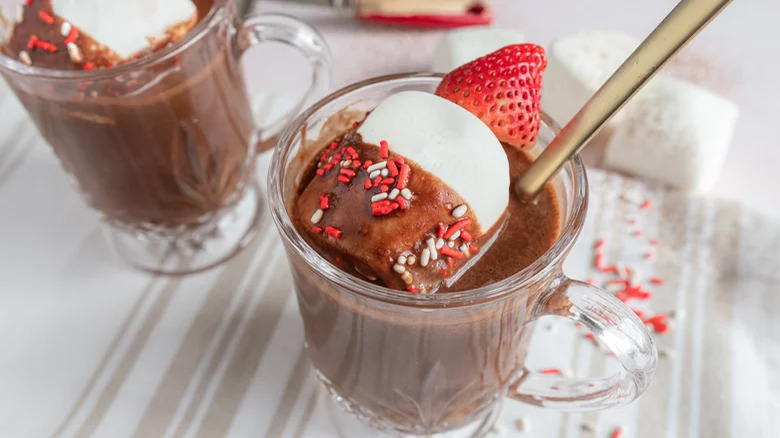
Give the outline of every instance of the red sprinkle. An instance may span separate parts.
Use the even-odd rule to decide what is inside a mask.
[[[42,10],[38,13],[39,16],[45,23],[50,25],[54,23],[54,19],[51,15],[46,12]]]
[[[353,128],[357,127],[359,123],[356,121],[354,122],[353,122],[352,126]]]
[[[437,238],[442,238],[447,230],[447,225],[443,223],[439,223],[437,227]]]
[[[405,163],[405,159],[402,157],[400,156],[395,159],[397,160],[395,160],[398,165],[401,165]]]
[[[556,368],[548,368],[540,371],[541,374],[548,375],[561,375],[562,373],[560,369]]]
[[[370,179],[366,179],[364,186],[365,190],[368,190],[372,188],[372,183]]]
[[[643,256],[644,256],[645,259],[652,259],[654,256],[655,255],[651,252],[645,252]]]
[[[340,174],[346,175],[349,177],[354,177],[356,173],[355,172],[354,170],[347,168],[341,168],[340,170]]]
[[[323,230],[323,228],[319,226],[316,226],[312,228],[312,232],[315,232],[313,233],[318,234],[322,232]]]
[[[373,185],[374,188],[378,187],[381,182],[382,182],[382,178],[381,176],[377,176],[374,180]]]
[[[353,159],[353,163],[352,163],[355,169],[359,169],[361,165],[361,162]]]
[[[330,163],[326,163],[324,167],[327,171],[331,170],[334,166],[334,164]]]
[[[638,237],[642,235],[642,231],[641,230],[637,230],[633,232],[633,236]]]
[[[342,156],[342,153],[340,152],[333,154],[333,158],[337,160],[341,160]]]
[[[389,154],[389,149],[388,142],[384,140],[380,141],[380,154],[381,158],[385,159],[388,158]]]
[[[373,166],[373,161],[371,160],[366,160],[365,162],[364,160],[363,167],[364,169],[368,169],[372,164]]]
[[[390,178],[389,177],[381,180],[381,184],[384,184],[389,185],[394,183],[396,181],[392,178]]]
[[[380,187],[380,191],[383,192],[387,192],[389,190],[389,186],[387,185],[381,185]]]
[[[470,225],[471,221],[469,218],[467,218],[458,221],[448,227],[447,232],[442,236],[446,239],[448,239],[458,231]]]
[[[658,245],[659,242],[658,239],[650,239],[649,242],[649,244],[654,246]]]
[[[332,142],[330,146],[329,147],[330,150],[334,150],[338,148],[339,146],[340,145],[336,142]]]
[[[317,169],[316,174],[319,176],[324,177],[325,175],[325,169],[321,168],[319,169]]]
[[[342,182],[342,183],[346,184],[350,183],[350,178],[345,175],[340,174],[338,177],[338,181]]]
[[[30,49],[34,49],[37,45],[38,40],[39,42],[39,38],[38,36],[33,34],[34,35],[31,35],[29,41],[28,39],[27,47]]]
[[[591,332],[590,332],[585,335],[586,338],[593,341],[594,339],[595,341],[595,334]]]
[[[664,279],[657,277],[653,277],[649,279],[650,283],[658,285],[662,285],[665,283]]]
[[[447,271],[445,267],[443,267],[441,268],[442,278],[447,278],[448,274],[447,276]]]
[[[398,181],[395,187],[402,191],[406,186],[409,176],[410,168],[407,164],[403,163],[399,172]]]
[[[373,216],[379,216],[386,215],[395,210],[399,208],[399,206],[396,202],[391,203],[389,200],[385,199],[386,200],[379,201],[371,204],[372,212]]]
[[[326,226],[324,230],[326,234],[332,237],[337,238],[341,237],[342,233],[343,232],[339,229],[335,227],[330,226]]]
[[[388,161],[387,164],[387,169],[388,169],[391,176],[394,177],[398,176],[399,172],[396,163],[392,161]]]
[[[94,67],[94,63],[90,62],[86,62],[83,67],[85,71],[89,71],[93,69]]]
[[[447,257],[446,260],[446,262],[449,267],[453,267],[454,263],[453,258],[451,257]]]
[[[55,52],[57,51],[57,47],[53,44],[47,41],[43,40],[39,40],[36,42],[36,46],[41,49],[44,50],[51,52]]]
[[[595,245],[595,249],[601,249],[605,244],[605,239],[602,238],[597,241]]]
[[[610,436],[610,438],[621,438],[623,433],[621,428],[616,428],[612,433]]]
[[[455,258],[456,259],[461,259],[464,257],[463,253],[450,247],[445,245],[438,251],[442,254],[446,256]]]
[[[335,257],[334,262],[339,265],[343,265],[344,263],[342,259],[338,257]]]
[[[327,210],[329,207],[329,199],[327,195],[323,194],[321,194],[320,197],[320,209],[325,210]]]
[[[649,209],[652,205],[652,201],[650,199],[646,199],[641,205],[640,208],[641,210],[645,210]]]
[[[400,196],[396,198],[396,201],[399,206],[401,210],[407,210],[408,208],[408,204],[405,198],[404,198]]]
[[[327,151],[325,154],[324,152],[320,159],[320,161],[325,162],[329,161],[328,160],[328,156]]]
[[[588,278],[586,282],[591,285],[594,285],[594,287],[597,283],[595,279],[595,278],[590,277],[592,278]]]
[[[466,242],[471,242],[473,239],[472,235],[467,231],[466,230],[462,230],[461,233],[460,238],[464,240]]]
[[[468,248],[470,252],[474,253],[478,253],[478,248],[475,244],[471,243],[473,244],[469,244]]]
[[[663,314],[659,314],[647,319],[643,320],[644,323],[652,326],[653,330],[658,333],[663,334],[668,331],[667,315]]]
[[[71,30],[68,35],[65,39],[65,41],[64,41],[66,45],[72,42],[74,42],[78,38],[79,34],[78,30],[74,27],[72,27]]]
[[[418,289],[414,286],[410,285],[411,286],[407,286],[406,290],[411,293],[418,293]]]

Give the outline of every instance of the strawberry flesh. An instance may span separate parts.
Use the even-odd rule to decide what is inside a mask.
[[[521,149],[529,148],[535,143],[540,124],[540,108],[542,77],[547,64],[544,48],[533,44],[517,44],[511,45],[459,67],[445,76],[436,90],[436,94],[461,106],[477,116],[492,130],[499,140]]]

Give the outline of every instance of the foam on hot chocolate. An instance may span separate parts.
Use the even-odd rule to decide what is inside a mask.
[[[483,233],[496,224],[506,209],[509,196],[509,165],[501,144],[489,128],[478,118],[460,106],[433,94],[416,91],[405,91],[390,96],[372,111],[357,131],[366,143],[377,144],[386,140],[393,152],[413,160],[425,170],[438,177],[466,201],[479,222]]]
[[[112,50],[122,59],[127,59],[151,47],[158,41],[168,39],[184,33],[197,23],[197,9],[192,0],[143,0],[121,1],[91,0],[51,0],[54,13],[91,36],[96,41]]]

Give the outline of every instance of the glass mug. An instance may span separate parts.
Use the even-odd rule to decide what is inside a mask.
[[[328,140],[343,132],[389,95],[404,90],[434,91],[442,76],[429,74],[401,74],[372,79],[347,87],[321,100],[291,123],[281,138],[273,156],[269,177],[269,197],[273,216],[285,244],[304,325],[307,352],[318,376],[339,405],[368,427],[408,436],[426,436],[443,433],[447,436],[478,436],[490,429],[504,396],[540,406],[576,411],[595,410],[627,404],[644,392],[656,367],[657,353],[646,327],[629,308],[609,294],[593,286],[563,276],[562,264],[583,226],[587,201],[587,181],[584,166],[576,156],[552,182],[558,191],[563,219],[560,237],[548,251],[532,265],[510,277],[477,289],[453,293],[425,295],[391,290],[345,274],[315,252],[295,229],[289,214],[301,170]],[[618,374],[602,378],[569,378],[531,373],[523,367],[530,336],[527,323],[545,315],[561,316],[582,324],[614,353],[622,368]],[[559,129],[545,116],[534,153],[544,148]],[[370,436],[364,429],[359,436]]]
[[[331,57],[325,42],[314,29],[296,19],[281,15],[251,15],[242,21],[231,0],[216,0],[210,12],[184,37],[171,46],[137,60],[113,68],[88,71],[60,71],[30,66],[0,54],[0,71],[91,207],[99,211],[109,226],[111,240],[120,256],[133,266],[153,273],[182,274],[210,268],[233,255],[253,237],[259,210],[259,193],[254,176],[256,142],[249,143],[256,129],[239,62],[246,50],[263,41],[277,41],[293,46],[305,55],[313,67],[312,83],[303,99],[282,120],[262,131],[263,144],[275,144],[274,137],[314,91],[325,91]],[[10,28],[2,28],[6,37]]]

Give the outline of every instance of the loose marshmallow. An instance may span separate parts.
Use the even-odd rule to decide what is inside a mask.
[[[197,11],[193,0],[133,0],[129,1],[119,0],[52,0],[53,9],[56,14],[91,36],[95,40],[111,49],[123,58],[128,58],[149,47],[151,39],[163,38],[171,27],[184,23],[194,22],[197,18]]]
[[[656,180],[684,189],[694,191],[705,191],[714,184],[723,166],[732,139],[739,108],[736,104],[696,85],[672,78],[660,76],[655,78],[634,99],[631,105],[626,107],[621,123],[616,125],[605,153],[605,163],[608,167]]]
[[[636,48],[639,43],[634,38],[619,31],[607,30],[586,30],[562,38],[554,42],[547,52],[548,64],[544,77],[542,92],[542,109],[557,122],[562,125],[568,122],[587,101]]]
[[[459,29],[448,32],[443,36],[433,56],[433,71],[446,73],[462,65],[493,52],[505,46],[525,42],[525,37],[519,30],[504,28],[496,28],[485,26],[478,26]]]
[[[388,141],[391,151],[413,160],[424,169],[439,178],[461,196],[469,205],[484,232],[497,222],[507,207],[509,191],[509,164],[501,145],[494,134],[480,119],[456,104],[433,94],[416,91],[405,91],[390,96],[372,111],[358,130],[365,142],[378,145],[382,140]]]

